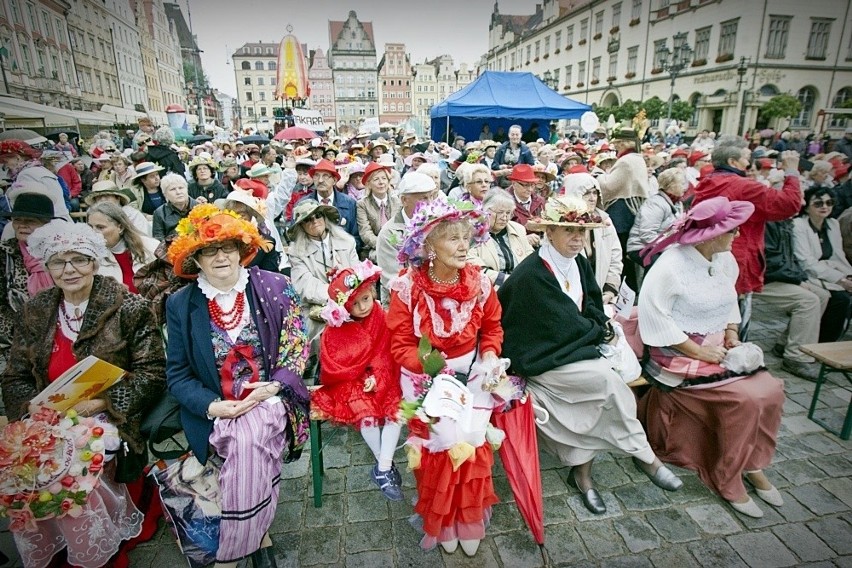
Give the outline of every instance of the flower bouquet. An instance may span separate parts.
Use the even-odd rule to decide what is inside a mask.
[[[91,418],[80,418],[73,409],[68,411],[63,418],[53,410],[42,408],[30,418],[8,424],[3,430],[0,440],[0,517],[9,517],[11,531],[22,531],[33,527],[36,521],[70,515],[75,517],[80,515],[88,496],[98,484],[106,459],[106,449],[117,449],[119,444],[118,431],[113,425]]]

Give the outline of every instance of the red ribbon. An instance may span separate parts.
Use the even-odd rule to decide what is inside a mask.
[[[251,393],[251,389],[245,389],[240,393],[239,397],[235,398],[233,393],[234,381],[234,370],[239,362],[240,357],[245,360],[252,372],[252,376],[247,382],[251,383],[259,381],[259,370],[257,362],[254,359],[254,349],[249,345],[238,345],[231,348],[226,357],[220,372],[223,393],[226,400],[243,400]]]

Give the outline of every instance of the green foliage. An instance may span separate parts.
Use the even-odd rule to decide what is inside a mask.
[[[647,119],[651,121],[666,117],[668,108],[667,101],[662,101],[659,97],[655,96],[643,102],[640,106],[645,110]]]
[[[202,68],[197,66],[191,61],[183,60],[183,70],[184,78],[186,83],[191,83],[201,90],[207,90],[209,85],[209,81]]]
[[[787,94],[780,94],[773,97],[760,107],[760,115],[764,118],[768,119],[779,118],[790,118],[799,115],[802,109],[801,102],[794,96]]]
[[[641,109],[645,109],[646,117],[651,121],[667,117],[668,103],[655,96],[642,103],[628,99],[624,101],[621,105],[609,107],[597,106],[593,105],[593,110],[597,115],[602,123],[606,122],[611,113],[618,122],[629,122],[638,114]],[[684,121],[688,120],[692,117],[694,110],[693,106],[687,102],[678,100],[674,102],[672,110],[672,117]]]
[[[694,113],[694,107],[689,102],[681,100],[676,100],[672,106],[672,118],[681,121],[689,121],[692,117]]]
[[[843,113],[841,114],[837,114],[832,117],[834,119],[847,120],[852,119],[852,113]],[[852,99],[848,99],[842,103],[838,108],[852,109]]]
[[[424,373],[433,378],[439,374],[446,365],[446,362],[439,352],[433,348],[428,338],[424,335],[420,340],[418,347],[418,355],[422,363]]]

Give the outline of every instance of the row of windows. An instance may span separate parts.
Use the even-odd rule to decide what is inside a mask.
[[[361,106],[339,104],[337,107],[337,116],[376,116],[376,108],[370,104],[370,106],[360,105]]]
[[[336,91],[337,98],[365,98],[376,99],[376,92],[374,88],[363,89],[347,88],[349,89],[338,88]]]
[[[769,59],[781,59],[785,58],[791,23],[794,16],[782,15],[771,15],[767,37],[765,57]],[[811,24],[806,53],[806,59],[825,60],[833,19],[825,18],[811,18]],[[852,60],[852,37],[847,47],[846,60]]]
[[[401,102],[398,106],[396,103],[384,103],[383,105],[382,112],[411,112],[411,103],[402,104]]]
[[[401,80],[384,80],[383,82],[383,86],[403,86],[403,81]],[[409,80],[405,80],[405,86],[409,86],[410,85],[410,81]]]
[[[277,70],[277,62],[273,61],[268,61],[264,67],[264,61],[255,61],[254,65],[254,69],[259,71],[266,70],[272,71]],[[248,61],[241,61],[241,70],[251,70],[253,65]]]

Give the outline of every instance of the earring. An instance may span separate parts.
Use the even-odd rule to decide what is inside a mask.
[[[427,252],[427,257],[431,264],[437,257],[436,253],[433,249],[429,249],[428,254]]]

